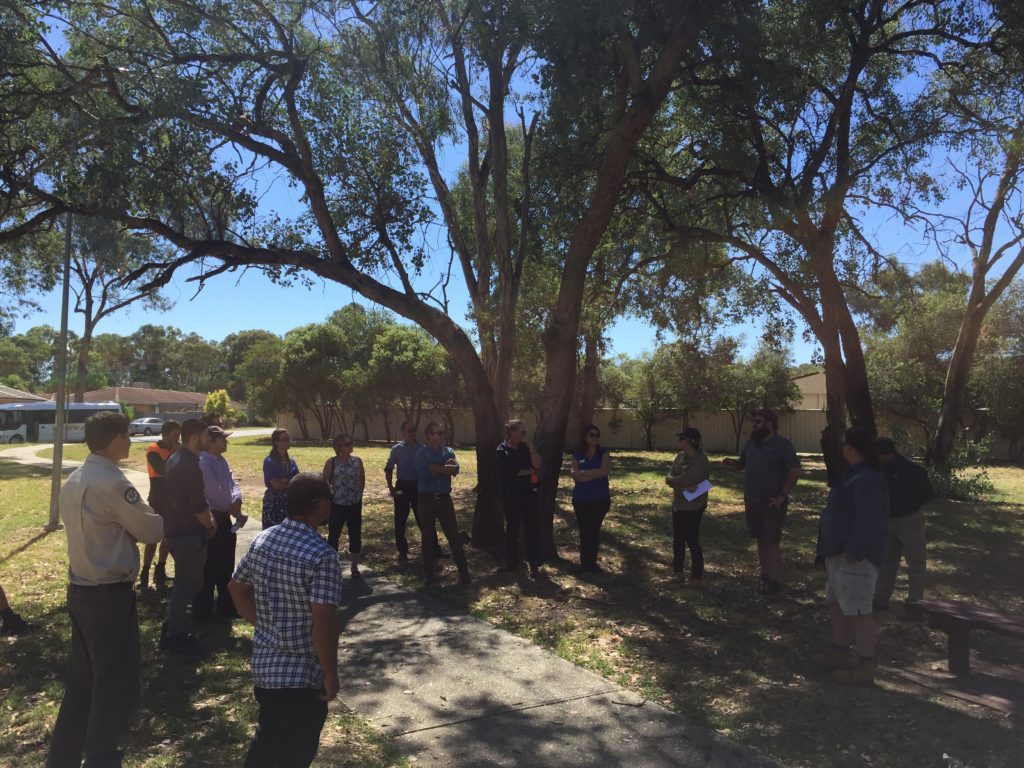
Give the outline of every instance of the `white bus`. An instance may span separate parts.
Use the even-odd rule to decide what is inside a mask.
[[[0,404],[0,443],[53,442],[55,431],[56,406],[53,401]],[[65,412],[64,442],[84,442],[84,422],[91,415],[105,411],[122,412],[120,405],[114,401],[103,403],[68,403]]]

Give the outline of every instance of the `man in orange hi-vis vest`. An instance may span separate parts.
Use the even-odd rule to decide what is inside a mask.
[[[163,517],[166,509],[166,493],[164,476],[167,459],[177,450],[180,444],[181,425],[176,421],[171,420],[164,423],[161,430],[161,439],[149,446],[146,451],[146,464],[150,482],[148,501],[153,510]],[[157,544],[146,544],[144,550],[142,567],[140,573],[140,586],[144,589],[148,588],[150,567],[157,550]],[[168,554],[166,545],[162,540],[159,545],[159,555],[154,573],[154,583],[161,587],[166,581],[166,562]]]

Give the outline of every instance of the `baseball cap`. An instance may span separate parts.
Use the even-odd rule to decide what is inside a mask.
[[[696,429],[691,427],[683,430],[683,431],[676,433],[677,438],[684,438],[695,443],[700,443],[701,439],[701,433]]]
[[[206,429],[206,434],[209,439],[214,439],[223,437],[225,439],[232,434],[232,432],[228,432],[219,426],[211,426]]]

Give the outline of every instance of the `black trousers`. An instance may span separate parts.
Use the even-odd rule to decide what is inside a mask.
[[[328,523],[328,543],[335,551],[339,551],[339,544],[342,530],[347,524],[348,528],[349,548],[350,553],[357,554],[361,552],[361,538],[362,504],[348,505],[339,505],[332,502],[330,515]]]
[[[228,584],[233,573],[235,561],[236,535],[231,532],[232,519],[227,512],[213,511],[217,526],[216,534],[207,541],[207,558],[205,563],[203,584],[193,599],[193,619],[204,620],[210,617],[214,610],[214,594],[216,590],[216,611],[222,615],[234,615],[236,611],[231,597],[228,591]]]
[[[318,751],[321,732],[327,716],[327,703],[321,700],[319,690],[303,688],[270,689],[256,687],[254,691],[259,707],[257,730],[250,746],[243,768],[306,768],[311,765]]]
[[[395,484],[396,494],[393,498],[394,508],[394,524],[396,549],[400,556],[407,557],[408,553],[408,543],[406,535],[407,523],[410,511],[413,515],[418,529],[421,527],[419,514],[417,509],[418,489],[417,481],[397,480]]]
[[[538,567],[543,561],[540,532],[539,500],[536,490],[521,494],[503,496],[502,500],[506,527],[505,536],[507,568],[515,569],[520,561],[520,528],[526,543],[527,560],[531,567]]]
[[[702,579],[704,567],[704,557],[699,535],[702,517],[706,509],[706,505],[696,510],[674,510],[672,514],[673,532],[673,571],[678,572],[684,572],[686,548],[689,547],[691,558],[691,576],[695,579]]]
[[[140,697],[140,638],[135,594],[130,583],[94,587],[68,586],[67,608],[71,621],[71,645],[65,690],[54,729],[46,762],[47,768],[80,767],[84,755],[86,768],[119,768],[122,764],[120,741],[131,725]]]
[[[592,567],[597,565],[597,558],[599,547],[600,530],[604,519],[610,508],[611,499],[609,498],[595,501],[573,501],[573,507],[578,521],[580,541],[580,566],[585,567]]]

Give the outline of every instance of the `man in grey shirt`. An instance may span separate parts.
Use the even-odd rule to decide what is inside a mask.
[[[756,540],[760,567],[760,592],[770,599],[779,597],[782,591],[781,578],[782,563],[781,546],[782,531],[790,495],[801,473],[801,467],[792,443],[778,434],[778,414],[766,408],[753,413],[751,437],[741,452],[739,459],[724,459],[723,465],[735,469],[744,470],[744,497],[747,528],[751,538]]]
[[[183,422],[181,434],[181,448],[169,458],[166,466],[167,506],[164,520],[166,544],[175,564],[175,576],[168,606],[168,617],[162,628],[160,648],[169,652],[189,654],[200,652],[192,632],[192,622],[187,611],[188,605],[202,586],[208,539],[214,535],[217,525],[204,494],[204,481],[199,462],[205,425],[196,418]]]

